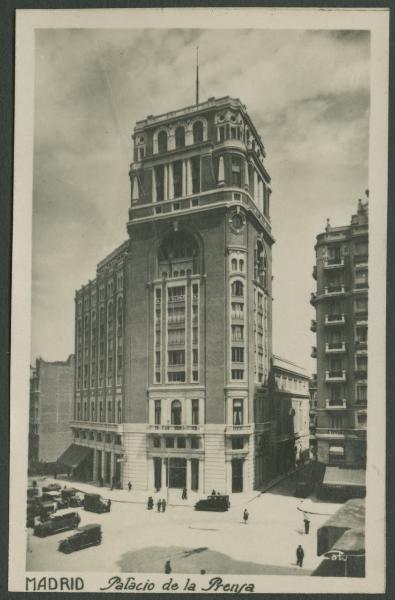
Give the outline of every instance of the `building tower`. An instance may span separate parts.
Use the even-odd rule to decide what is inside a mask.
[[[272,477],[275,416],[267,388],[272,354],[271,232],[270,217],[270,178],[264,166],[265,149],[245,106],[237,99],[224,97],[139,121],[134,128],[134,161],[130,168],[131,202],[127,227],[129,239],[99,265],[97,279],[77,292],[76,342],[77,364],[75,419],[73,423],[76,444],[92,448],[93,479],[118,479],[124,487],[130,480],[134,489],[151,490],[174,486],[203,493],[216,489],[224,493],[252,490]]]
[[[365,469],[366,459],[367,383],[368,282],[368,203],[360,200],[357,213],[353,215],[349,226],[333,228],[328,222],[325,232],[317,235],[316,252],[316,265],[312,273],[317,282],[317,292],[312,294],[311,301],[316,310],[316,320],[312,324],[316,332],[317,344],[312,353],[317,359],[317,459],[323,464]],[[362,482],[361,474],[355,473],[351,477],[348,470],[344,472],[348,477],[338,479],[338,486],[349,487]]]

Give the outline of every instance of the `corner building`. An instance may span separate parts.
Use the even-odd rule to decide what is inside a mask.
[[[116,478],[124,488],[130,480],[134,489],[184,488],[201,493],[215,489],[225,493],[249,491],[274,477],[275,411],[268,388],[272,351],[271,249],[273,241],[270,223],[270,178],[264,166],[265,148],[242,102],[227,96],[137,122],[134,131],[134,162],[130,167],[131,199],[127,228],[130,239],[98,266],[98,279],[77,293],[77,340],[76,416],[73,426],[79,444],[92,448],[92,477]],[[79,343],[78,308],[99,288],[99,335],[95,324],[95,342],[84,356],[84,331]],[[89,402],[94,408],[94,421],[89,414]],[[118,291],[117,278],[122,276],[122,290]],[[92,331],[88,314],[86,336]],[[100,285],[103,292],[100,306]]]
[[[340,227],[331,227],[329,221],[325,231],[317,236],[316,251],[316,265],[312,273],[317,282],[317,292],[312,294],[311,301],[316,311],[316,318],[312,323],[312,328],[316,333],[317,345],[313,349],[312,356],[317,358],[317,381],[316,436],[318,461],[326,465],[324,486],[348,489],[364,487],[364,472],[366,465],[367,385],[368,347],[368,203],[360,200],[356,214],[352,216],[351,225]]]

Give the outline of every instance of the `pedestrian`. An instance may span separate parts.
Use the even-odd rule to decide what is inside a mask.
[[[305,534],[309,534],[310,522],[310,521],[307,515],[305,515],[304,518],[304,524]]]
[[[301,545],[298,545],[298,547],[296,551],[297,562],[297,566],[302,567],[303,565],[304,555],[304,551]]]
[[[162,501],[160,498],[157,502],[157,511],[160,512],[161,512],[162,505]]]
[[[182,495],[182,500],[187,500],[187,489],[185,488],[183,488]]]
[[[211,495],[214,496],[216,495],[216,492],[213,488],[212,493]]]
[[[166,508],[166,500],[164,499],[162,499],[162,512],[165,512]]]
[[[132,485],[130,481],[128,483],[128,487],[129,493],[132,489]]]
[[[164,570],[165,574],[170,574],[172,571],[171,567],[170,560],[167,560],[165,563],[165,565]]]
[[[200,574],[204,575],[205,573],[206,575],[206,570],[205,569],[201,569]]]
[[[243,516],[244,524],[247,524],[248,518],[249,518],[249,514],[247,510],[248,509],[244,509]]]

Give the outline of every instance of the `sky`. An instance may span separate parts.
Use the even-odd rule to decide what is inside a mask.
[[[129,166],[132,160],[132,132],[136,120],[195,104],[195,53],[199,45],[200,100],[228,95],[241,99],[263,139],[267,155],[266,167],[272,178],[271,217],[275,243],[273,247],[273,351],[313,372],[315,363],[309,356],[315,341],[309,322],[316,315],[308,300],[316,282],[312,279],[315,236],[325,228],[327,217],[333,226],[347,225],[368,185],[370,33],[354,31],[152,29],[136,30],[36,29],[34,154],[33,173],[32,324],[31,359],[41,356],[46,360],[65,360],[74,350],[74,291],[94,277],[97,263],[127,238],[126,224],[130,202]]]

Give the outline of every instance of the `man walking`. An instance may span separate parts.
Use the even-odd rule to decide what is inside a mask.
[[[247,510],[248,509],[244,509],[243,516],[244,524],[247,524],[248,518],[249,518],[249,514]]]
[[[301,545],[298,545],[298,547],[296,551],[297,562],[297,566],[302,567],[303,565],[304,555],[304,551]]]
[[[162,512],[165,512],[166,508],[166,500],[164,499],[162,499]]]
[[[128,487],[129,493],[131,491],[132,487],[132,485],[130,481],[128,483]]]
[[[309,533],[310,521],[307,515],[304,515],[304,524],[305,534],[307,534]]]
[[[161,512],[162,505],[162,501],[160,498],[157,502],[157,511],[160,512]]]
[[[170,574],[172,572],[170,560],[168,560],[165,562],[165,566],[164,570],[165,574]]]

